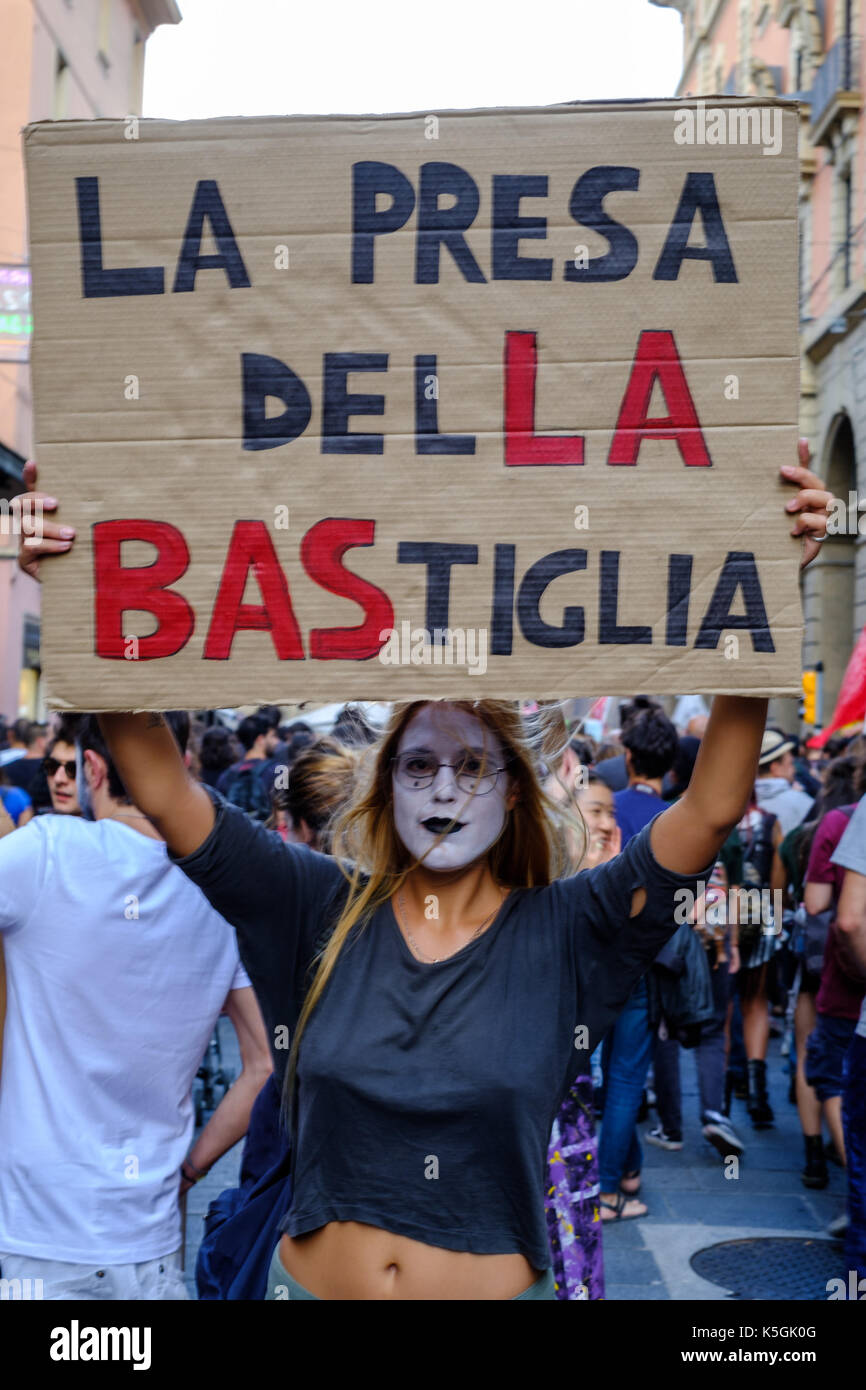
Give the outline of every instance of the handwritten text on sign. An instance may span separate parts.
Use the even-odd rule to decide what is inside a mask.
[[[772,464],[793,433],[793,411],[774,384],[792,382],[789,324],[777,316],[754,349],[769,363],[752,414],[752,446],[766,430],[762,489],[737,487],[744,475],[743,407],[726,411],[722,382],[734,379],[747,345],[742,336],[768,287],[755,276],[791,271],[778,247],[760,247],[737,180],[749,181],[748,151],[684,151],[672,136],[662,151],[644,129],[632,143],[641,160],[585,164],[555,139],[486,147],[435,159],[349,157],[346,137],[319,167],[306,220],[317,232],[310,253],[292,273],[292,234],[283,243],[291,290],[279,285],[252,212],[255,157],[242,174],[231,142],[207,158],[173,137],[159,155],[182,172],[158,224],[160,258],[126,255],[131,196],[126,168],[110,158],[101,172],[78,172],[69,157],[78,304],[129,306],[104,314],[132,362],[136,321],[145,343],[157,300],[172,304],[174,384],[161,364],[167,397],[180,375],[189,382],[183,402],[162,405],[150,460],[167,473],[168,454],[185,446],[189,458],[213,437],[222,487],[250,477],[244,458],[260,459],[258,512],[246,493],[227,533],[140,505],[91,521],[93,656],[100,662],[127,662],[132,615],[139,615],[135,654],[139,662],[253,660],[272,691],[282,663],[304,663],[303,689],[317,663],[369,663],[389,649],[406,618],[434,641],[457,626],[485,627],[498,688],[533,671],[532,649],[544,651],[662,648],[717,654],[725,633],[742,632],[754,661],[780,654],[774,619],[790,631],[792,596],[776,586],[785,522],[763,549],[739,517],[724,538],[731,500],[737,495],[764,536]],[[300,526],[290,547],[272,517],[280,477],[290,478]],[[566,534],[583,477],[597,523]],[[211,392],[211,419],[199,402],[187,428],[190,391]],[[542,667],[544,687],[567,684],[561,665]],[[579,112],[545,112],[555,134]],[[212,373],[201,346],[218,320]],[[639,112],[606,115],[633,134]],[[98,141],[83,147],[84,167],[105,151]],[[471,135],[491,112],[460,117]],[[127,441],[131,458],[145,441],[135,426]],[[627,677],[650,689],[646,663]],[[771,179],[770,202],[783,203],[787,192]],[[740,678],[727,671],[714,685],[736,687]],[[298,145],[280,155],[294,171]],[[710,507],[714,527],[693,524]],[[198,354],[184,357],[185,332]],[[209,176],[188,176],[203,161]]]

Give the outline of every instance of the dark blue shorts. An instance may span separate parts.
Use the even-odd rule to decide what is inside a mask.
[[[818,1014],[816,1025],[807,1041],[805,1065],[806,1078],[822,1102],[841,1095],[844,1089],[843,1076],[845,1058],[858,1021]]]

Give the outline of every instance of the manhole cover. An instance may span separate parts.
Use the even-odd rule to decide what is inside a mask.
[[[754,1238],[724,1242],[698,1251],[691,1257],[690,1264],[698,1275],[730,1291],[733,1297],[748,1300],[779,1300],[824,1301],[828,1298],[827,1285],[829,1280],[845,1276],[843,1251],[840,1245],[824,1239]]]

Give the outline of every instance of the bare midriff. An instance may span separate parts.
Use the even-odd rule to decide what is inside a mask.
[[[278,1255],[286,1271],[310,1293],[321,1300],[506,1300],[515,1298],[529,1288],[539,1276],[527,1259],[519,1254],[482,1255],[441,1249],[358,1222],[331,1222],[317,1230],[298,1237],[282,1236]]]

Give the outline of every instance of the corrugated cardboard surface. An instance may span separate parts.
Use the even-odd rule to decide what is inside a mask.
[[[25,131],[34,296],[33,366],[40,487],[61,499],[60,519],[78,528],[72,554],[44,564],[44,667],[51,705],[75,709],[201,707],[272,701],[460,695],[555,697],[590,692],[790,694],[799,689],[801,616],[797,579],[800,545],[790,537],[778,467],[796,460],[798,389],[796,194],[798,174],[796,106],[781,103],[782,150],[768,157],[759,144],[681,145],[674,140],[675,112],[695,103],[673,101],[439,113],[436,140],[426,113],[394,116],[141,122],[134,140],[123,121],[39,123]],[[495,544],[515,546],[515,586],[543,555],[577,547],[587,550],[586,568],[555,579],[540,601],[542,620],[561,626],[565,608],[583,607],[586,633],[579,644],[552,649],[527,641],[515,616],[512,654],[488,656],[485,671],[405,660],[319,660],[310,655],[310,631],[362,623],[361,608],[312,582],[299,559],[304,533],[326,516],[374,520],[375,543],[346,551],[342,564],[389,595],[397,631],[425,626],[427,569],[397,562],[400,541],[477,545],[477,563],[452,568],[449,627],[490,634]],[[98,657],[95,650],[92,526],[127,517],[169,522],[183,534],[191,561],[175,587],[195,610],[195,631],[176,655],[151,660]],[[401,230],[375,239],[375,282],[352,284],[352,165],[364,159],[394,164],[418,191],[420,166],[434,160],[459,165],[479,187],[480,209],[466,236],[486,283],[468,283],[444,248],[438,284],[415,284],[416,212]],[[264,521],[286,578],[305,656],[280,661],[268,630],[236,631],[229,660],[204,659],[203,650],[232,532],[237,519]],[[675,441],[646,439],[635,467],[608,465],[608,453],[642,330],[673,332],[713,466],[688,468]],[[505,467],[503,448],[503,350],[507,330],[537,334],[536,432],[585,435],[584,466]],[[639,240],[639,262],[624,280],[569,284],[563,272],[581,244],[600,257],[609,243],[568,214],[573,184],[589,169],[610,164],[639,169],[639,189],[609,194],[603,206]],[[241,353],[278,357],[305,381],[313,416],[303,436],[277,449],[242,448]],[[689,172],[712,173],[739,280],[718,284],[707,261],[686,259],[675,282],[652,278]],[[350,420],[350,431],[384,433],[382,455],[321,452],[323,354],[387,353],[388,372],[349,376],[349,391],[385,395],[384,414]],[[494,174],[546,175],[547,197],[523,199],[519,214],[547,218],[546,238],[519,242],[519,256],[553,258],[552,280],[494,280],[491,263],[492,179]],[[753,552],[775,650],[754,652],[748,632],[707,651],[693,646],[727,553]],[[178,256],[197,183],[215,179],[252,286],[232,289],[222,269],[199,269],[192,293],[172,293]],[[165,294],[84,299],[75,179],[98,177],[105,267],[163,266]],[[420,455],[415,451],[415,354],[437,356],[439,431],[477,437],[474,456]],[[651,644],[598,643],[600,555],[620,551],[618,623],[652,627]],[[668,560],[673,553],[693,556],[687,646],[666,643]],[[152,614],[126,612],[123,633],[143,637],[156,627]],[[123,565],[148,565],[156,552],[136,541],[123,547]],[[766,102],[709,98],[715,106],[767,106]],[[588,507],[588,527],[575,530],[575,506]],[[251,573],[244,602],[263,602]],[[668,414],[657,386],[650,414]],[[690,244],[706,240],[698,215]],[[208,232],[201,254],[217,250]]]

